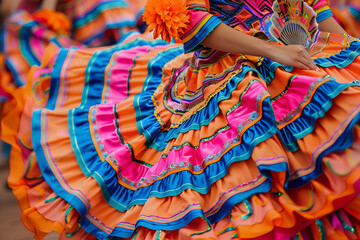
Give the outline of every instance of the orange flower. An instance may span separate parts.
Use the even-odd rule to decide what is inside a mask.
[[[39,23],[47,25],[48,27],[56,32],[63,33],[67,33],[70,31],[71,27],[71,23],[69,19],[62,13],[51,10],[45,9],[41,9],[43,10],[36,11],[33,15],[32,13],[32,17],[36,19]]]
[[[154,37],[158,38],[160,34],[162,39],[168,41],[166,42],[171,42],[171,37],[174,37],[175,41],[179,41],[180,36],[183,34],[187,27],[189,22],[189,17],[187,8],[185,0],[148,0],[145,7],[146,10],[143,15],[144,19],[148,25],[149,31],[154,31]]]

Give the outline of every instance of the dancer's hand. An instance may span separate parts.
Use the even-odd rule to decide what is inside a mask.
[[[314,63],[310,56],[303,46],[295,45],[289,45],[285,46],[281,45],[276,45],[254,37],[234,29],[222,23],[221,23],[202,41],[202,45],[225,52],[248,55],[265,57],[284,65],[292,66],[297,68],[314,70],[318,70],[318,68]]]
[[[304,47],[300,45],[286,45],[288,46],[280,45],[273,45],[268,55],[270,59],[284,65],[292,66],[296,68],[304,69],[309,70],[319,70],[319,69],[315,64],[311,57]]]

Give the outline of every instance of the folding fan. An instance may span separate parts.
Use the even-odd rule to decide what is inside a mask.
[[[318,31],[318,25],[316,21],[316,13],[308,4],[301,0],[276,0],[273,4],[273,13],[268,20],[266,24],[272,24],[268,28],[269,33],[275,38],[287,45],[303,45],[306,49],[310,48],[314,40],[315,36]]]

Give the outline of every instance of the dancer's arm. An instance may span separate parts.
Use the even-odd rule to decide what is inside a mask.
[[[293,45],[283,46],[275,45],[265,41],[248,35],[232,28],[221,22],[202,42],[201,45],[214,49],[226,52],[238,54],[242,54],[265,57],[282,64],[304,69],[318,70],[317,67],[303,46]]]
[[[56,10],[57,0],[43,0],[42,2],[41,9],[46,9],[55,11]]]
[[[338,24],[334,18],[329,5],[329,1],[327,0],[312,0],[314,1],[304,0],[309,3],[316,13],[317,15],[316,19],[319,25],[319,30],[325,32],[335,33],[340,34],[344,34],[346,33],[344,29]]]
[[[172,11],[159,11],[159,2],[154,0],[148,0],[145,9],[144,18],[151,30],[154,30],[155,35],[161,35],[165,40],[168,35],[177,33],[176,37],[180,37],[184,44],[184,48],[185,52],[189,52],[199,50],[204,46],[225,52],[265,57],[282,64],[304,69],[316,70],[317,67],[303,46],[291,45],[293,46],[283,46],[272,44],[260,39],[248,35],[230,27],[225,24],[219,19],[210,13],[210,6],[208,0],[186,0],[186,5],[181,1],[173,3],[178,4],[176,12],[171,6],[165,6],[165,9],[169,9]],[[183,21],[176,26],[172,21],[168,21],[166,17],[171,18],[173,14]],[[189,16],[188,21],[184,15]],[[170,4],[164,0],[164,4]],[[158,21],[163,19],[163,23]],[[172,31],[168,32],[169,27]],[[164,25],[168,26],[165,29]]]
[[[335,33],[340,34],[347,34],[346,32],[338,23],[333,17],[330,17],[318,23],[319,27],[319,30],[325,32]]]
[[[1,3],[0,9],[2,17],[5,18],[11,15],[17,8],[21,1],[22,0],[2,0]]]

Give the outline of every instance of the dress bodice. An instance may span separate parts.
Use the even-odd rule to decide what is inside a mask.
[[[223,22],[232,27],[239,27],[247,31],[253,28],[260,30],[262,29],[262,20],[272,12],[272,0],[210,0],[210,13],[218,18]]]

